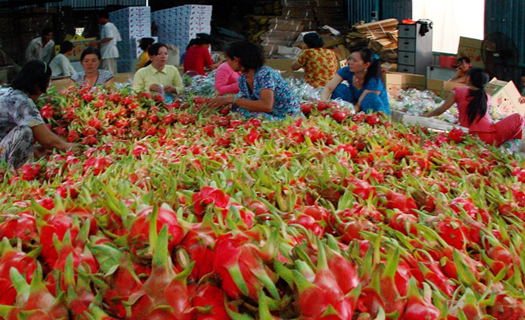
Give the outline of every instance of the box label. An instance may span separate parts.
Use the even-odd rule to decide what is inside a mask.
[[[464,56],[469,58],[473,66],[484,68],[484,61],[483,63],[481,52],[482,40],[475,39],[463,37],[460,37],[460,42],[459,42],[457,58],[463,57]]]

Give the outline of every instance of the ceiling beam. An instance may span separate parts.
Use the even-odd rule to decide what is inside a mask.
[[[64,0],[11,0],[7,2],[0,2],[0,8],[14,8],[22,6],[37,5],[39,5],[47,3],[61,2]]]

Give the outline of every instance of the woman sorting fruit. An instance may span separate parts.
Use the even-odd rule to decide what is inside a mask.
[[[423,115],[425,117],[431,117],[440,115],[451,107],[456,102],[459,114],[459,122],[461,126],[468,128],[470,134],[477,135],[479,139],[489,144],[498,146],[509,140],[516,139],[521,139],[523,127],[525,123],[524,119],[519,113],[513,114],[498,122],[493,124],[489,115],[490,97],[484,89],[489,80],[489,75],[481,68],[476,67],[469,70],[467,74],[467,86],[454,88],[446,100],[441,106],[430,112]]]
[[[217,69],[215,73],[215,88],[219,95],[223,95],[231,93],[231,94],[235,94],[239,92],[238,78],[240,77],[240,73],[233,70],[225,60]]]
[[[303,40],[308,47],[308,49],[304,50],[298,57],[296,61],[292,64],[291,69],[295,71],[304,68],[305,73],[304,78],[307,83],[316,88],[323,87],[331,80],[338,70],[338,64],[336,56],[333,50],[325,48],[323,48],[324,42],[321,36],[316,32],[311,32],[304,35]]]
[[[71,84],[79,84],[90,89],[96,86],[100,85],[104,85],[106,88],[113,84],[113,75],[110,71],[98,69],[102,59],[100,51],[95,48],[91,47],[84,50],[81,55],[81,63],[84,70],[85,71],[74,74],[71,78]]]
[[[390,109],[386,89],[382,80],[381,67],[379,57],[372,52],[372,50],[366,47],[359,47],[351,50],[351,55],[348,62],[348,66],[341,68],[325,87],[321,94],[321,99],[324,100],[340,98],[353,104],[356,112],[362,111],[366,113],[382,111],[388,115],[390,114]],[[348,85],[341,83],[345,80],[348,81]]]
[[[11,88],[0,96],[0,162],[5,162],[10,166],[17,169],[27,162],[33,154],[37,157],[44,155],[47,150],[51,151],[55,149],[62,151],[76,148],[75,145],[62,140],[48,128],[35,104],[36,99],[45,92],[49,84],[52,72],[46,63],[42,61],[32,60],[27,63],[18,75],[12,82]],[[33,145],[34,139],[41,145],[37,147]]]
[[[208,70],[214,70],[220,65],[222,61],[214,63],[208,50],[210,48],[212,41],[212,37],[208,34],[203,33],[199,33],[195,39],[192,39],[194,45],[188,48],[185,54],[184,59],[184,73],[192,76],[199,75],[206,76],[205,68]]]
[[[256,117],[261,117],[271,120],[281,120],[288,116],[297,116],[300,112],[300,106],[289,85],[278,72],[268,66],[264,66],[265,61],[263,51],[261,47],[246,41],[239,41],[230,44],[225,51],[227,62],[234,71],[242,74],[238,81],[240,91],[237,95],[220,97],[213,99],[208,102],[208,106],[212,108],[217,108],[225,105],[232,104],[232,110],[240,113],[244,116],[249,118]]]
[[[155,92],[164,94],[167,101],[170,102],[176,94],[183,94],[184,88],[180,74],[177,68],[172,65],[167,65],[168,57],[168,49],[166,45],[162,43],[154,43],[149,47],[148,52],[151,60],[151,64],[137,71],[134,77],[132,90],[141,90],[149,92]]]

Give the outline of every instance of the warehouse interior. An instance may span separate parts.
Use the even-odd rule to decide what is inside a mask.
[[[475,0],[463,1],[461,6],[449,0],[439,3],[422,0],[332,0],[318,1],[316,7],[304,1],[252,0],[198,0],[190,3],[195,4],[212,5],[211,33],[217,40],[214,49],[221,50],[222,44],[244,37],[264,45],[261,35],[267,30],[269,18],[297,19],[314,22],[309,29],[315,29],[327,25],[345,34],[349,32],[354,24],[394,18],[401,22],[406,19],[429,18],[433,23],[433,42],[432,49],[434,56],[432,64],[438,64],[439,55],[455,55],[460,36],[482,40],[484,36],[495,33],[502,34],[509,39],[509,46],[516,47],[515,64],[505,80],[514,80],[521,91],[522,85],[520,80],[525,66],[525,43],[521,41],[525,36],[525,30],[510,22],[525,14],[525,2],[517,0]],[[96,15],[100,10],[115,11],[126,7],[150,5],[152,12],[186,4],[188,1],[148,0],[64,0],[60,1],[4,0],[0,2],[0,46],[4,54],[1,63],[5,67],[23,64],[23,53],[30,40],[36,37],[45,26],[51,26],[54,31],[54,40],[58,44],[69,35],[80,33],[85,38],[97,37],[99,32]],[[470,19],[463,19],[467,11]],[[152,36],[156,32],[153,25]],[[297,37],[294,32],[290,37]]]

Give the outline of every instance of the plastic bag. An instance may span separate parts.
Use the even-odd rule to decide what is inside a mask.
[[[186,74],[183,75],[183,83],[185,87],[185,92],[205,97],[212,97],[216,95],[215,84],[215,69],[204,76],[200,75],[196,75],[192,77]]]
[[[403,112],[411,116],[418,116],[436,109],[445,101],[430,91],[420,91],[416,89],[409,89],[408,91],[400,90],[398,96],[394,97],[389,94],[389,101],[391,109]],[[439,116],[435,117],[436,119],[448,122],[452,124],[458,124],[459,122],[457,109],[454,104],[451,108]]]
[[[499,147],[500,151],[512,155],[521,155],[520,152],[520,145],[521,141],[518,139],[513,139],[505,142]]]
[[[321,96],[322,88],[315,88],[307,83],[303,78],[296,78],[291,77],[285,78],[291,89],[293,94],[300,102],[305,101],[311,101],[320,100]]]
[[[115,82],[114,84],[115,88],[119,91],[125,88],[132,88],[133,80],[134,79],[129,79],[125,82],[119,83],[120,82]]]

